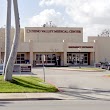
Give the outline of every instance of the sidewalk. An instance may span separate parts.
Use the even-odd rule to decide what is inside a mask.
[[[65,95],[58,93],[0,93],[0,101],[20,101],[35,100],[80,100],[82,98],[87,99],[87,98],[91,100],[99,100],[110,101],[110,99],[109,94],[105,92],[106,93],[100,94],[102,93],[98,94],[94,93],[90,94],[86,93],[82,94],[82,97],[78,95],[77,97],[75,94],[75,96],[68,94],[70,95]]]
[[[71,98],[66,95],[64,95],[57,93],[0,93],[0,101],[13,101],[28,100],[66,100]]]

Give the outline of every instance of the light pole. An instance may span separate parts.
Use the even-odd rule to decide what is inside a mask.
[[[80,59],[81,61],[80,57],[81,47],[78,48],[79,52],[79,68],[81,68],[81,62]]]

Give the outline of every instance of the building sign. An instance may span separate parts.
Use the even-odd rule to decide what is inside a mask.
[[[81,33],[81,30],[36,30],[32,29],[34,30],[28,29],[25,31],[28,33]]]
[[[70,46],[67,48],[93,48],[93,46]]]
[[[21,72],[31,72],[31,66],[21,66]]]
[[[14,64],[14,67],[13,72],[31,72],[31,65],[29,64]]]
[[[16,64],[15,63],[13,70],[13,72],[20,72],[20,65]]]

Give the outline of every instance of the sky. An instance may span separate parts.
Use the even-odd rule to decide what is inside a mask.
[[[20,23],[21,27],[40,27],[44,25],[42,24],[49,24],[50,21],[52,21],[52,24],[58,27],[82,27],[83,29],[84,35],[83,33],[84,41],[87,41],[88,36],[96,36],[100,34],[104,29],[110,29],[110,0],[18,0],[19,11],[20,17]],[[0,0],[0,27],[5,27],[6,21],[6,14],[7,0]],[[14,26],[14,22],[13,5],[12,6],[12,26]]]

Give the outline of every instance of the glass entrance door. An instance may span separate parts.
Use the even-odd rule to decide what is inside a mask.
[[[67,61],[68,65],[81,65],[79,64],[84,65],[88,65],[88,53],[67,53]]]
[[[45,58],[44,65],[51,65],[60,66],[61,64],[61,58],[59,54],[59,56],[56,54],[51,53],[47,53],[43,54],[44,53],[37,53],[39,54],[35,54],[35,57],[36,65],[42,65],[43,64],[42,60],[42,56],[45,55]]]
[[[79,58],[78,54],[74,54],[73,52],[72,57],[72,64],[74,65],[78,65],[79,63],[78,57]]]

